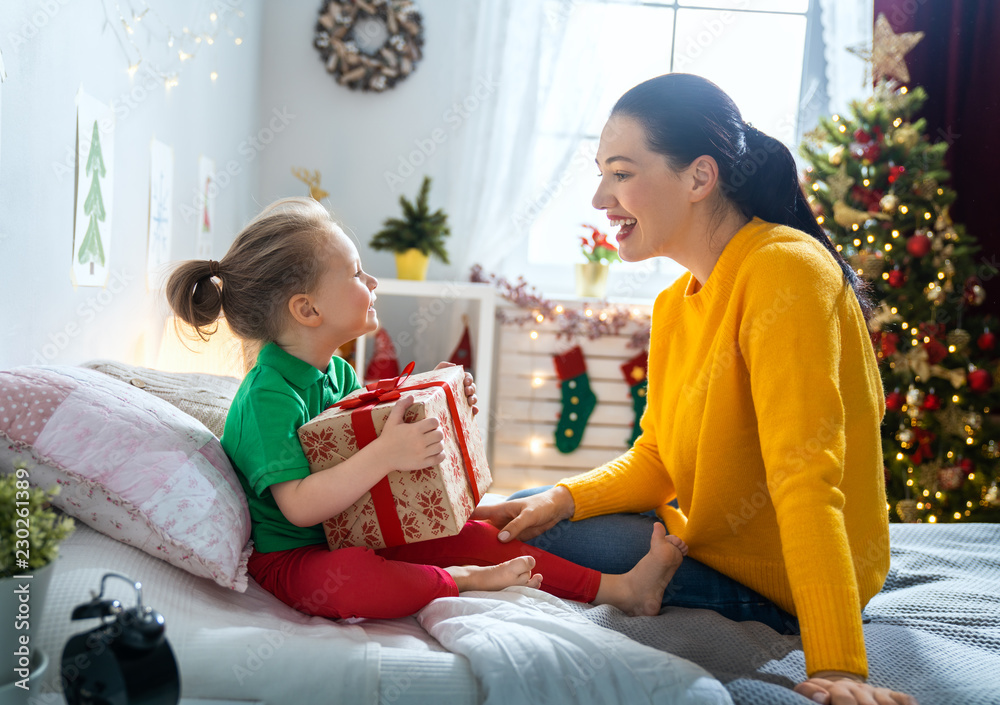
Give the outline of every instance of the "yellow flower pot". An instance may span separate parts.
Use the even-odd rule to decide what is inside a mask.
[[[604,262],[589,262],[576,264],[576,294],[581,297],[602,298],[606,296],[609,265]]]
[[[425,280],[429,261],[429,255],[423,254],[418,248],[412,248],[402,252],[395,253],[397,273],[397,278],[405,280]]]

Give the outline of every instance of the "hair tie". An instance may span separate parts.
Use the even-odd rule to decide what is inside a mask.
[[[209,268],[209,272],[211,277],[220,277],[220,262],[213,260],[208,260]]]

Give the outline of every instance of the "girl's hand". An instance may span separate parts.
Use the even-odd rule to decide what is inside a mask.
[[[476,405],[478,399],[475,393],[477,388],[474,383],[472,373],[465,373],[464,388],[468,404],[473,407],[473,415],[477,414],[480,411]],[[433,369],[443,369],[452,366],[456,366],[452,362],[441,362]]]
[[[863,682],[856,675],[834,672],[821,672],[794,687],[794,691],[818,703],[825,705],[917,705],[917,700],[911,696],[884,688],[877,688]]]
[[[474,510],[471,519],[487,521],[499,529],[498,539],[502,542],[518,539],[525,541],[540,535],[562,520],[573,516],[575,509],[575,503],[571,494],[565,487],[556,486],[538,494],[490,505],[481,505]]]
[[[404,419],[405,412],[414,402],[412,394],[399,399],[393,407],[380,435],[375,441],[379,446],[379,457],[385,464],[388,470],[415,470],[439,464],[445,460],[443,449],[444,434],[439,428],[439,420],[435,417],[426,418],[409,424]]]

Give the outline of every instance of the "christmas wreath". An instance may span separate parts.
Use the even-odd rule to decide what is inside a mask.
[[[382,92],[411,74],[420,58],[423,39],[421,16],[412,0],[324,0],[315,29],[314,46],[319,52],[327,70],[341,84],[355,90]]]

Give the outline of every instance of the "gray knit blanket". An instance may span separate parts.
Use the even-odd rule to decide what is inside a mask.
[[[891,567],[883,590],[866,606],[864,630],[869,661],[869,683],[912,694],[923,705],[1000,705],[1000,526],[986,524],[940,525],[891,525]],[[629,618],[613,607],[577,605],[576,609],[599,625],[624,633],[638,642],[676,654],[703,667],[723,683],[737,705],[806,705],[813,702],[790,689],[805,678],[804,658],[799,637],[784,636],[757,622],[735,623],[711,611],[668,607],[657,617]]]

